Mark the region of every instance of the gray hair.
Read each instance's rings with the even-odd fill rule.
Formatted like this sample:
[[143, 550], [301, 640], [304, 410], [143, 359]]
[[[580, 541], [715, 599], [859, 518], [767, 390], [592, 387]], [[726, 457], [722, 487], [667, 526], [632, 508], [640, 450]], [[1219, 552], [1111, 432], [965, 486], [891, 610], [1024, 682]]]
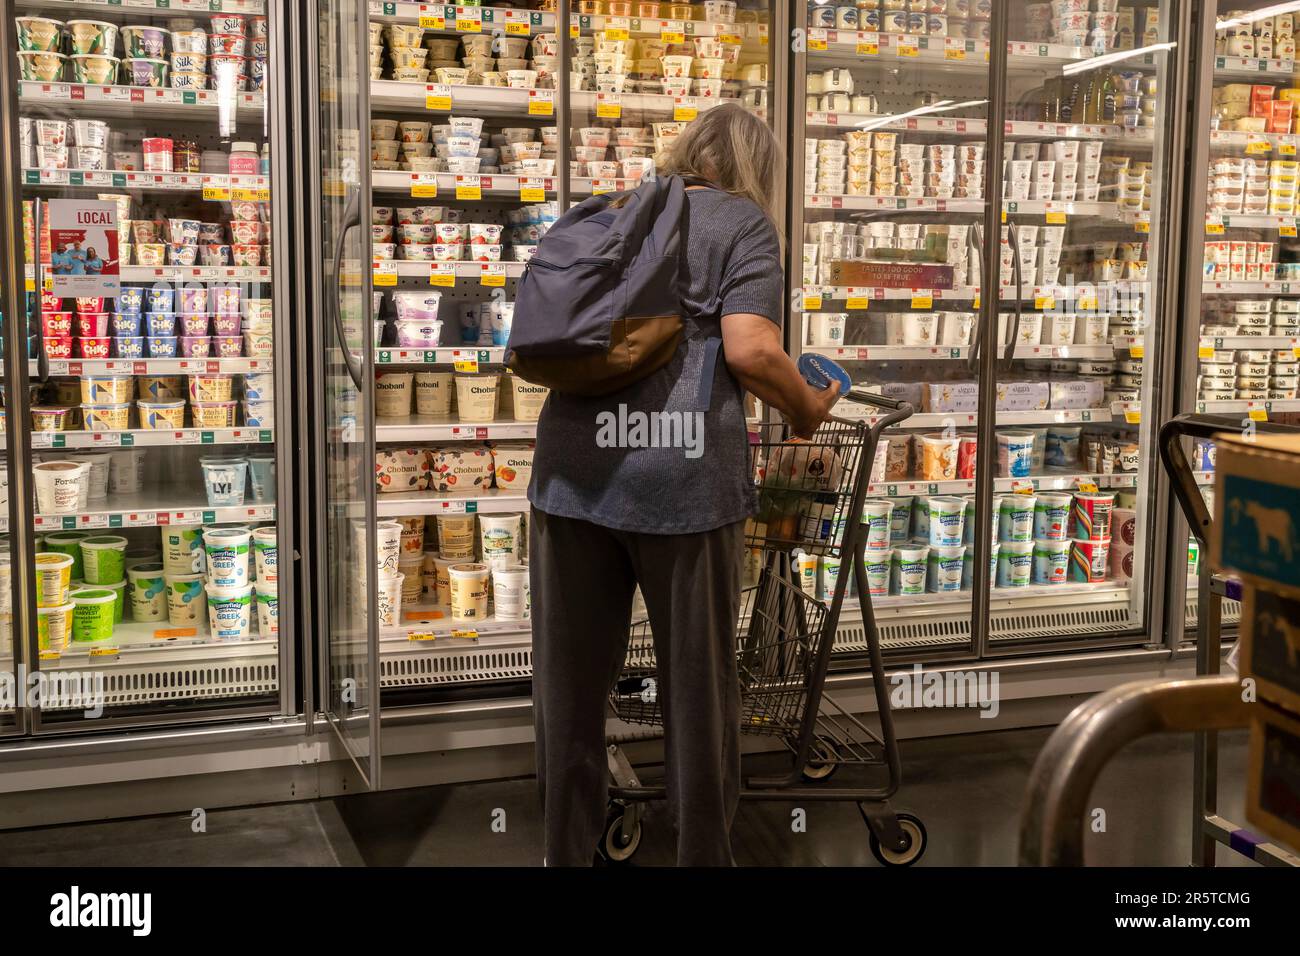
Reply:
[[662, 173], [697, 177], [708, 181], [724, 191], [751, 200], [775, 223], [778, 217], [777, 205], [783, 193], [784, 163], [781, 148], [766, 122], [738, 104], [728, 103], [701, 112], [672, 143], [659, 166]]

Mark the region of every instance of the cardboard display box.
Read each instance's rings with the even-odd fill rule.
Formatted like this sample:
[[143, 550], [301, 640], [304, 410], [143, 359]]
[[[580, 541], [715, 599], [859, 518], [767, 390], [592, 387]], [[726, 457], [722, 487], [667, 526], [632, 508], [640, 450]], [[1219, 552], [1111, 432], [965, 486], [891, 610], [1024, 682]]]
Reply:
[[1252, 585], [1245, 585], [1240, 631], [1241, 641], [1239, 674], [1255, 679], [1259, 699], [1279, 706], [1300, 716], [1300, 599], [1292, 598]]
[[1300, 849], [1300, 721], [1261, 702], [1252, 721], [1249, 755], [1246, 810], [1247, 820], [1266, 834], [1288, 844], [1294, 849]]
[[1217, 434], [1215, 512], [1210, 544], [1212, 567], [1240, 576], [1245, 582], [1300, 600], [1300, 436], [1255, 435], [1251, 442], [1236, 434]]

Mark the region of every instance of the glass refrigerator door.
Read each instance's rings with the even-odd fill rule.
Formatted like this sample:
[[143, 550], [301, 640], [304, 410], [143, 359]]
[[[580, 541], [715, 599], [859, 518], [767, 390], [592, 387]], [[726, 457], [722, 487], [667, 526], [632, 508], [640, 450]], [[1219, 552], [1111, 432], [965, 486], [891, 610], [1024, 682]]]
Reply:
[[282, 373], [274, 343], [288, 303], [273, 284], [270, 150], [275, 130], [268, 68], [281, 24], [260, 0], [118, 6], [66, 0], [17, 0], [17, 50], [6, 53], [18, 90], [28, 341], [31, 394], [10, 395], [10, 428], [28, 430], [33, 451], [35, 566], [38, 623], [29, 657], [49, 689], [36, 715], [37, 729], [65, 730], [98, 725], [87, 717], [137, 722], [233, 712], [278, 712], [285, 659], [278, 637], [278, 575], [276, 382]]
[[[833, 5], [800, 4], [794, 74], [802, 79], [793, 111], [792, 189], [801, 212], [792, 231], [795, 351], [818, 353], [843, 364], [858, 385], [912, 403], [916, 414], [882, 436], [862, 520], [873, 526], [866, 568], [876, 622], [889, 652], [970, 654], [972, 597], [990, 569], [979, 570], [979, 534], [989, 535], [991, 515], [977, 515], [976, 454], [982, 409], [976, 342], [986, 230], [993, 227], [985, 208], [990, 141], [989, 10], [961, 3], [968, 16], [948, 16], [944, 4]], [[847, 628], [837, 647], [843, 652], [865, 652], [866, 642]], [[871, 419], [872, 409], [842, 400], [836, 415]], [[824, 599], [834, 571], [823, 567], [816, 587]]]
[[[1300, 363], [1300, 246], [1297, 242], [1297, 103], [1296, 37], [1300, 27], [1300, 3], [1208, 3], [1206, 28], [1214, 30], [1213, 50], [1207, 49], [1210, 90], [1197, 121], [1208, 142], [1204, 194], [1204, 239], [1199, 308], [1190, 300], [1183, 352], [1183, 410], [1220, 415], [1243, 430], [1257, 427], [1258, 422], [1300, 425]], [[1214, 459], [1212, 442], [1199, 440], [1188, 452], [1207, 501], [1213, 506]], [[1197, 576], [1206, 562], [1188, 535], [1186, 626], [1195, 627]], [[1223, 624], [1235, 624], [1240, 612], [1239, 602], [1224, 600]]]
[[375, 485], [373, 319], [378, 310], [371, 300], [369, 82], [366, 75], [367, 8], [357, 0], [335, 0], [317, 5], [314, 65], [308, 79], [309, 99], [319, 104], [310, 122], [318, 152], [311, 177], [321, 183], [317, 222], [312, 224], [319, 266], [318, 353], [312, 388], [323, 414], [323, 429], [318, 438], [320, 555], [314, 572], [323, 623], [320, 677], [324, 712], [370, 788], [380, 787], [378, 647], [376, 639], [377, 594], [385, 594], [396, 567], [376, 559]]
[[[985, 653], [1022, 653], [1028, 644], [1131, 642], [1149, 620], [1145, 586], [1154, 556], [1156, 454], [1154, 448], [1154, 363], [1161, 353], [1164, 332], [1156, 321], [1171, 260], [1165, 242], [1170, 170], [1175, 144], [1170, 131], [1177, 109], [1170, 87], [1179, 50], [1178, 3], [1107, 4], [1080, 0], [1062, 4], [1009, 4], [1006, 139], [1002, 149], [1003, 223], [998, 243], [988, 251], [999, 260], [999, 290], [996, 432], [986, 449], [1000, 506], [997, 566]], [[1019, 515], [1033, 515], [1032, 527], [1020, 524]]]

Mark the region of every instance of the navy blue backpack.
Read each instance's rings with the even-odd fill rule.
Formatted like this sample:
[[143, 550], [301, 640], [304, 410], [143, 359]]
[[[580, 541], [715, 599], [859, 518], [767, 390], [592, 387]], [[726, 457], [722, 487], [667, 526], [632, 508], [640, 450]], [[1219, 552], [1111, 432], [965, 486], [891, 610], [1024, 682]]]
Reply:
[[589, 197], [559, 218], [544, 236], [520, 280], [507, 350], [507, 366], [526, 380], [564, 394], [594, 396], [610, 394], [645, 377], [667, 364], [679, 348], [684, 326], [678, 282], [683, 228], [688, 206], [683, 178], [663, 175], [622, 194]]

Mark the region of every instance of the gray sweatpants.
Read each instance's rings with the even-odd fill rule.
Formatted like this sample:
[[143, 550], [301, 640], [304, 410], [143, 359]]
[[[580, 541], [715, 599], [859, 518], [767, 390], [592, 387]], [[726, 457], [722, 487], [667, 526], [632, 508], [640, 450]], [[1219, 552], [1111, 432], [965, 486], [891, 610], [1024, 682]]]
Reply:
[[533, 509], [530, 525], [529, 559], [533, 626], [534, 702], [537, 766], [545, 819], [545, 853], [547, 865], [591, 865], [605, 823], [608, 777], [604, 740], [608, 693], [621, 672], [626, 652], [634, 588], [639, 583], [647, 608], [656, 649], [657, 685], [665, 716], [665, 755], [668, 801], [677, 829], [678, 865], [734, 865], [729, 839], [740, 785], [739, 685], [734, 654], [743, 558], [743, 521], [697, 534], [663, 535], [623, 532]]

